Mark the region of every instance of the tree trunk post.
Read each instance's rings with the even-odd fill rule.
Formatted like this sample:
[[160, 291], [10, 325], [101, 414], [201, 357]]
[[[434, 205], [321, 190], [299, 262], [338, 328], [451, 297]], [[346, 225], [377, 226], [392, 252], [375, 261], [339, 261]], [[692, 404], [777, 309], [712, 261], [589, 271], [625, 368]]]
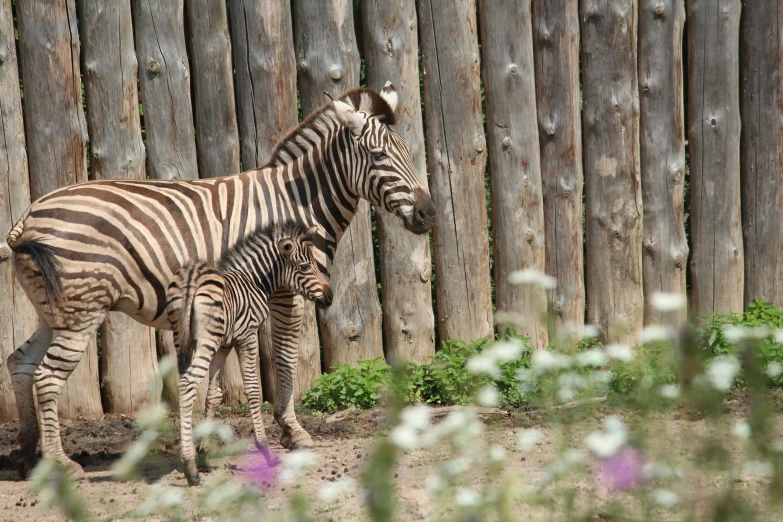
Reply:
[[[422, 364], [435, 353], [431, 281], [431, 259], [428, 235], [416, 236], [405, 230], [400, 220], [383, 209], [377, 209], [377, 214], [383, 299], [383, 335], [387, 356]], [[426, 185], [427, 178], [419, 82], [417, 20], [414, 0], [366, 0], [362, 3], [364, 47], [368, 86], [380, 90], [388, 80], [393, 83], [399, 98], [396, 128], [409, 145], [414, 165]]]
[[644, 319], [642, 276], [642, 205], [639, 148], [639, 107], [636, 54], [637, 42], [637, 0], [619, 3], [607, 0], [586, 0], [580, 4], [584, 107], [584, 164], [586, 184], [585, 211], [588, 321], [598, 327], [604, 340], [636, 344]]
[[[382, 345], [382, 316], [377, 294], [368, 203], [360, 200], [356, 214], [341, 240], [335, 254], [330, 276], [335, 298], [331, 306], [319, 314], [323, 347], [324, 367], [327, 371], [336, 364], [351, 363], [383, 356]], [[295, 45], [298, 68], [298, 82], [304, 115], [309, 114], [327, 102], [324, 90], [335, 96], [359, 85], [360, 60], [354, 32], [353, 10], [351, 2], [312, 0], [303, 0], [293, 3]], [[305, 384], [305, 378], [310, 372], [316, 378], [315, 366], [311, 365], [296, 370], [302, 377], [299, 384]]]
[[[183, 0], [131, 0], [136, 50], [139, 67], [139, 80], [148, 158], [147, 168], [151, 178], [160, 179], [198, 179], [197, 157], [191, 100], [190, 72], [185, 40]], [[172, 331], [160, 331], [158, 337], [159, 353], [176, 358]], [[205, 378], [199, 387], [196, 404], [203, 410], [208, 382]], [[176, 408], [178, 396], [166, 397], [172, 404], [172, 408]]]
[[[0, 142], [0, 243], [6, 239], [2, 235], [10, 230], [30, 204], [30, 194], [28, 164], [25, 141], [16, 47], [11, 0], [1, 0], [0, 5], [0, 122], [3, 132]], [[37, 325], [37, 315], [33, 306], [16, 280], [11, 260], [0, 251], [0, 422], [18, 419], [18, 414], [11, 379], [5, 367], [6, 358], [31, 336]]]
[[[264, 0], [258, 1], [232, 0], [229, 5], [233, 55], [236, 74], [236, 96], [242, 170], [247, 170], [263, 166], [269, 159], [274, 148], [297, 124], [296, 65], [293, 42], [293, 32], [290, 2], [279, 0]], [[320, 367], [320, 344], [314, 303], [306, 300], [300, 341], [298, 369], [295, 381], [294, 400], [298, 402], [314, 378], [311, 371], [300, 370], [308, 366]], [[274, 318], [270, 317], [259, 330], [262, 381], [264, 396], [270, 402], [274, 401], [275, 373], [271, 324]]]
[[[85, 87], [91, 143], [91, 171], [93, 179], [145, 179], [145, 152], [141, 134], [139, 111], [136, 56], [134, 46], [130, 1], [110, 3], [86, 2], [80, 4], [80, 18], [83, 38]], [[106, 413], [134, 413], [148, 397], [151, 385], [158, 392], [161, 386], [158, 377], [154, 330], [139, 323], [121, 312], [110, 312], [101, 330], [101, 344], [102, 394]]]
[[[684, 186], [685, 166], [682, 45], [685, 20], [684, 2], [677, 0], [641, 0], [639, 11], [639, 34], [638, 67], [640, 102], [640, 157], [643, 205], [643, 274], [646, 324], [660, 324], [664, 317], [650, 305], [650, 296], [656, 292], [686, 294], [686, 266], [689, 252], [684, 225]], [[677, 314], [677, 321], [685, 321], [688, 312], [684, 309]]]
[[439, 335], [441, 340], [458, 339], [469, 341], [493, 335], [493, 326], [485, 188], [486, 146], [482, 119], [480, 66], [475, 3], [468, 0], [445, 2], [423, 0], [418, 4], [424, 77], [425, 118], [430, 186], [438, 220], [433, 233], [434, 245]]
[[497, 311], [521, 314], [518, 333], [530, 338], [534, 349], [546, 349], [549, 343], [546, 315], [547, 298], [545, 289], [537, 285], [520, 286], [509, 283], [509, 274], [520, 269], [533, 269], [543, 273], [545, 269], [545, 242], [543, 201], [537, 121], [532, 29], [530, 0], [480, 0], [479, 13], [481, 33], [483, 73], [486, 101], [486, 111], [493, 217], [495, 299]]
[[[60, 0], [53, 2], [38, 0], [28, 0], [17, 4], [19, 48], [24, 89], [24, 110], [32, 199], [36, 200], [49, 192], [63, 186], [87, 181], [86, 157], [88, 136], [82, 103], [79, 34], [74, 0]], [[59, 415], [64, 418], [99, 419], [103, 414], [99, 386], [99, 372], [96, 341], [92, 340], [79, 364], [68, 379], [59, 400]]]
[[741, 312], [743, 308], [744, 260], [741, 225], [740, 168], [739, 51], [740, 0], [688, 0], [688, 106], [690, 162], [690, 212], [692, 251], [690, 264], [693, 312], [698, 317], [719, 313]]
[[[240, 172], [240, 151], [234, 95], [233, 69], [226, 2], [222, 0], [187, 0], [187, 14], [190, 31], [191, 64], [193, 73], [194, 113], [200, 178], [209, 178], [225, 176]], [[236, 405], [246, 401], [241, 370], [236, 352], [232, 350], [226, 360], [220, 379], [220, 385], [223, 392], [223, 404]]]
[[538, 128], [546, 238], [545, 243], [545, 271], [556, 279], [557, 287], [549, 292], [549, 309], [556, 328], [566, 326], [574, 329], [577, 336], [581, 336], [585, 314], [583, 221], [582, 125], [581, 121], [579, 63], [580, 32], [577, 0], [547, 0], [533, 2], [533, 30]]
[[783, 27], [783, 2], [779, 1], [745, 2], [742, 16], [740, 74], [742, 90], [741, 175], [742, 217], [745, 245], [745, 272], [744, 303], [746, 307], [756, 297], [779, 306], [783, 305], [783, 235], [783, 90], [781, 86], [781, 61], [783, 57], [783, 42], [779, 33]]

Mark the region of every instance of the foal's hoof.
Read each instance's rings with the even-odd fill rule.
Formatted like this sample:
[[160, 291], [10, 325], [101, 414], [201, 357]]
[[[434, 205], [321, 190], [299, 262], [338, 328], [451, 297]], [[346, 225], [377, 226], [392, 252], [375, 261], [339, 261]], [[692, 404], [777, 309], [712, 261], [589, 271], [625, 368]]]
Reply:
[[314, 447], [313, 441], [310, 435], [306, 432], [303, 431], [293, 436], [289, 433], [284, 433], [281, 439], [281, 444], [286, 448], [291, 450], [300, 449], [309, 449]]
[[69, 479], [73, 481], [80, 481], [86, 479], [86, 474], [83, 469], [81, 465], [69, 459], [66, 461], [61, 463]]
[[196, 471], [192, 472], [188, 472], [186, 468], [185, 475], [186, 479], [189, 486], [193, 487], [194, 486], [200, 486], [200, 474]]

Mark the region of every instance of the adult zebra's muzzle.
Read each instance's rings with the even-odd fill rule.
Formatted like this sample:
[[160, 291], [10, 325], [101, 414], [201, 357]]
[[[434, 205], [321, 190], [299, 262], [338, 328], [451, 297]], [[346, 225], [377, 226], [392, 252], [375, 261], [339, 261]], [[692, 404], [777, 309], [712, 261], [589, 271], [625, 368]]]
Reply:
[[333, 292], [330, 285], [326, 285], [323, 291], [323, 295], [315, 300], [316, 305], [320, 308], [327, 308], [332, 304], [333, 300]]
[[417, 188], [414, 192], [414, 203], [412, 213], [403, 219], [405, 228], [415, 234], [423, 234], [429, 231], [436, 224], [437, 216], [437, 211], [429, 194], [421, 188]]

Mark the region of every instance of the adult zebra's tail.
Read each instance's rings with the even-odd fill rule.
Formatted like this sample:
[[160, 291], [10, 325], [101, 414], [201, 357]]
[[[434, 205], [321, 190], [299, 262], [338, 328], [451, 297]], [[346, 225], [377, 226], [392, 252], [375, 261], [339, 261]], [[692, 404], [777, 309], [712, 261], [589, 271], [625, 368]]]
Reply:
[[3, 258], [2, 251], [5, 246], [17, 254], [28, 255], [39, 271], [42, 279], [47, 303], [52, 310], [62, 301], [63, 295], [63, 287], [60, 275], [62, 269], [62, 265], [57, 257], [55, 248], [38, 240], [32, 239], [28, 239], [20, 242], [8, 244], [4, 243], [0, 246], [0, 259]]

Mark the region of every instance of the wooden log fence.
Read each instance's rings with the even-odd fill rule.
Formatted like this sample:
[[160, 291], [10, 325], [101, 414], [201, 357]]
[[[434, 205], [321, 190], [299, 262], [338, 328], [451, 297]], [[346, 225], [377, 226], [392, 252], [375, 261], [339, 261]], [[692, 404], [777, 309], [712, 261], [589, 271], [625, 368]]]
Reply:
[[[295, 390], [296, 401], [332, 365], [383, 356], [425, 363], [444, 339], [472, 340], [495, 334], [494, 311], [520, 313], [532, 346], [544, 349], [554, 334], [567, 325], [580, 335], [586, 322], [599, 326], [605, 341], [636, 342], [642, 326], [662, 320], [648, 300], [654, 292], [690, 292], [692, 316], [739, 311], [757, 296], [781, 306], [783, 194], [779, 21], [775, 2], [644, 0], [530, 0], [518, 1], [364, 0], [356, 11], [352, 2], [261, 0], [125, 0], [108, 5], [70, 0], [0, 0], [0, 236], [5, 234], [33, 200], [61, 186], [92, 179], [195, 179], [226, 175], [263, 166], [277, 143], [305, 116], [328, 101], [323, 91], [336, 95], [363, 84], [378, 89], [391, 80], [399, 95], [397, 129], [409, 144], [414, 165], [429, 185], [439, 217], [431, 238], [407, 233], [398, 219], [363, 202], [338, 247], [332, 272], [335, 303], [320, 314], [306, 302]], [[112, 313], [100, 333], [100, 365], [94, 341], [67, 384], [60, 415], [96, 419], [105, 413], [133, 413], [157, 382], [157, 356], [174, 353], [172, 336], [162, 331], [156, 344], [151, 329]], [[8, 251], [0, 249], [0, 421], [17, 417], [5, 358], [36, 329], [35, 312], [15, 281]], [[261, 374], [266, 400], [274, 400], [274, 359], [270, 321], [261, 329]], [[509, 285], [509, 274], [524, 268], [553, 275], [558, 285], [550, 290]], [[236, 360], [221, 377], [228, 405], [244, 401]], [[373, 257], [372, 215], [377, 223], [378, 259]], [[535, 307], [546, 302], [551, 319], [547, 323]]]

